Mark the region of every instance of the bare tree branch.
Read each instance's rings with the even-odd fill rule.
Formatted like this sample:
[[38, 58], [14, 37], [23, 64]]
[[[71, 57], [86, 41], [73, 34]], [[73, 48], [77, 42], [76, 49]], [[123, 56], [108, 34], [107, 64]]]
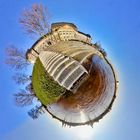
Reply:
[[13, 68], [21, 70], [21, 69], [26, 68], [29, 64], [29, 63], [26, 59], [25, 52], [21, 49], [18, 48], [13, 45], [9, 45], [6, 49], [5, 51], [6, 53], [6, 57], [7, 57], [5, 61], [6, 64]]
[[44, 113], [45, 113], [43, 109], [41, 108], [44, 106], [35, 106], [35, 108], [31, 109], [28, 113], [29, 116], [33, 119], [37, 119], [39, 116], [40, 115]]
[[106, 51], [102, 48], [100, 42], [96, 42], [94, 45], [96, 48], [97, 49], [102, 53], [105, 58], [107, 55]]
[[30, 92], [32, 94], [36, 94], [34, 92], [32, 83], [29, 84], [25, 87], [26, 91]]
[[12, 78], [16, 83], [17, 84], [22, 85], [20, 84], [24, 84], [30, 81], [31, 81], [31, 80], [30, 76], [27, 75], [23, 73], [15, 73], [14, 77], [13, 75]]
[[29, 92], [28, 92], [25, 90], [21, 89], [17, 94], [14, 94], [15, 101], [16, 105], [21, 107], [25, 106], [30, 105], [32, 104], [34, 97], [35, 99], [35, 94], [33, 94]]
[[50, 29], [50, 22], [49, 24], [50, 19], [50, 15], [48, 11], [47, 7], [43, 7], [43, 5], [41, 4], [33, 4], [31, 8], [29, 9], [25, 9], [23, 12], [19, 21], [25, 31], [28, 35], [37, 35], [42, 36], [48, 33]]

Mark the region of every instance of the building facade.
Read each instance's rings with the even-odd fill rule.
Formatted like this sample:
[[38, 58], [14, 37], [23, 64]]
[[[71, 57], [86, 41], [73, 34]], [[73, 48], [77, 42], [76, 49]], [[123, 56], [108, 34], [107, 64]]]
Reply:
[[29, 49], [28, 50], [26, 54], [26, 56], [27, 60], [31, 62], [31, 63], [35, 63], [36, 58], [37, 58], [42, 51], [47, 50], [50, 46], [55, 44], [61, 41], [66, 41], [75, 40], [84, 42], [90, 44], [92, 39], [91, 39], [90, 35], [82, 33], [83, 32], [78, 31], [77, 27], [74, 24], [70, 23], [61, 22], [59, 23], [53, 23], [51, 26], [51, 31], [47, 34], [42, 37]]

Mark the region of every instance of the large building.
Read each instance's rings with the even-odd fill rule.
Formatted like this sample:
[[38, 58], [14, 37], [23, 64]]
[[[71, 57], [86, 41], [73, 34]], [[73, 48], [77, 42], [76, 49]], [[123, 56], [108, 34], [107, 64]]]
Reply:
[[45, 50], [50, 46], [55, 44], [61, 41], [65, 41], [76, 40], [88, 43], [91, 43], [91, 39], [90, 35], [82, 33], [83, 32], [78, 31], [77, 27], [74, 24], [70, 23], [61, 22], [59, 23], [53, 23], [51, 26], [51, 31], [47, 34], [41, 37], [27, 52], [26, 56], [28, 60], [32, 63], [34, 63], [36, 59], [40, 53], [41, 51]]
[[54, 81], [67, 90], [66, 94], [71, 96], [65, 96], [56, 102], [45, 107], [48, 112], [55, 118], [63, 123], [74, 126], [79, 125], [89, 124], [91, 125], [95, 122], [99, 121], [107, 112], [109, 112], [116, 96], [116, 79], [114, 71], [112, 66], [107, 59], [100, 49], [96, 45], [92, 43], [90, 35], [80, 32], [74, 24], [70, 23], [60, 22], [62, 23], [53, 23], [51, 27], [51, 31], [47, 34], [43, 36], [27, 51], [26, 56], [29, 61], [34, 64], [37, 58], [39, 58], [48, 75], [52, 77]]

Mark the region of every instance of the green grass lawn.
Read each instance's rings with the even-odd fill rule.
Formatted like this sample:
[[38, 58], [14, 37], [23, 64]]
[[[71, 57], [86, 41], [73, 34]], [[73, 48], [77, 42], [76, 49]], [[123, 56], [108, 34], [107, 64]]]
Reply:
[[32, 79], [33, 88], [35, 93], [38, 98], [42, 103], [42, 104], [46, 105], [56, 102], [61, 96], [62, 95], [65, 93], [65, 88], [60, 86], [58, 83], [53, 80], [45, 70], [39, 58], [38, 58], [35, 63], [33, 68]]

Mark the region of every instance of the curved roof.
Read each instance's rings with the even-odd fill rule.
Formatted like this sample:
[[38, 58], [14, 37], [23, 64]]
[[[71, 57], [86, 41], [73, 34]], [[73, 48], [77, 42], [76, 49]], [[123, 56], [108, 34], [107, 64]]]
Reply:
[[68, 25], [72, 27], [76, 30], [77, 30], [77, 26], [72, 23], [66, 22], [55, 22], [57, 23], [53, 23], [52, 22], [51, 27], [52, 30], [59, 27], [66, 25]]
[[77, 61], [68, 56], [66, 56], [62, 54], [49, 51], [44, 51], [40, 53], [39, 57], [43, 65], [46, 70], [54, 79], [56, 81], [62, 86], [66, 88], [68, 90], [70, 90], [75, 82], [85, 73], [87, 73], [86, 69]]

